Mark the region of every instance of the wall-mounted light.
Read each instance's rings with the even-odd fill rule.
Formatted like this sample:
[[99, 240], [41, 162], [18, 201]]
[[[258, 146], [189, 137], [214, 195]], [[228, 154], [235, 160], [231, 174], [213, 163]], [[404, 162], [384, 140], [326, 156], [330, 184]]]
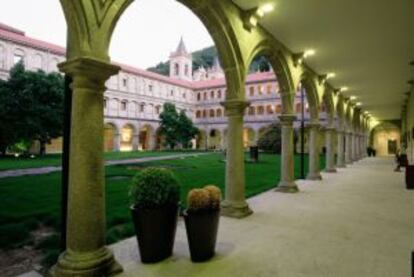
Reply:
[[356, 100], [356, 97], [354, 96], [350, 96], [350, 100], [352, 101]]
[[272, 3], [269, 3], [244, 11], [243, 20], [244, 28], [250, 31], [255, 27], [256, 27], [260, 19], [262, 18], [268, 13], [272, 12], [274, 10], [274, 6]]
[[356, 106], [361, 106], [362, 104], [362, 102], [358, 102], [357, 101]]
[[[341, 87], [340, 90], [342, 92], [348, 91], [350, 89], [348, 87], [344, 86], [345, 87]], [[351, 97], [352, 99], [352, 96]]]
[[318, 78], [320, 84], [326, 83], [325, 82], [329, 79], [333, 78], [337, 75], [335, 73], [331, 72], [323, 75], [319, 75]]
[[295, 53], [291, 56], [293, 56], [294, 65], [297, 66], [302, 64], [304, 59], [308, 58], [309, 57], [314, 56], [316, 52], [314, 49], [308, 49], [303, 52], [297, 53]]

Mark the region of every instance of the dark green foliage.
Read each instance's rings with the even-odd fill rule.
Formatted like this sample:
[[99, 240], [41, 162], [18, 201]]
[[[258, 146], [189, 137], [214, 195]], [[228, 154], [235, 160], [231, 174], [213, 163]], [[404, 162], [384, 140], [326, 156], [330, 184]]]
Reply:
[[133, 205], [138, 208], [151, 209], [172, 205], [176, 205], [179, 201], [180, 197], [180, 186], [178, 181], [171, 170], [160, 168], [149, 167], [139, 172], [133, 179], [130, 194], [131, 200]]
[[42, 71], [26, 71], [22, 63], [19, 63], [11, 69], [8, 81], [0, 83], [0, 123], [0, 151], [4, 153], [7, 147], [20, 142], [22, 146], [27, 145], [34, 140], [38, 140], [41, 145], [41, 155], [45, 150], [45, 146], [51, 139], [60, 137], [62, 135], [63, 115], [64, 84], [62, 75], [55, 73], [48, 74]]
[[30, 227], [23, 223], [11, 223], [13, 224], [8, 224], [0, 226], [0, 248], [6, 248], [19, 247], [21, 243], [22, 244], [26, 243], [30, 236]]
[[[208, 68], [212, 67], [215, 59], [218, 55], [217, 50], [215, 46], [210, 46], [192, 53], [193, 61], [193, 71], [201, 67]], [[261, 72], [265, 71], [269, 71], [271, 67], [269, 63], [266, 58], [262, 56], [257, 56], [253, 61], [250, 67], [249, 72], [255, 72], [259, 71]], [[157, 73], [162, 75], [169, 76], [170, 72], [170, 65], [168, 61], [166, 62], [161, 62], [154, 67], [148, 68], [147, 70]]]
[[258, 144], [259, 149], [269, 153], [279, 153], [280, 155], [281, 149], [281, 128], [280, 124], [276, 123], [273, 123], [262, 132], [259, 137]]
[[165, 103], [163, 107], [163, 111], [160, 115], [161, 122], [160, 123], [160, 134], [164, 136], [167, 145], [172, 149], [179, 143], [186, 149], [189, 145], [190, 141], [195, 137], [198, 132], [198, 130], [194, 125], [190, 118], [187, 117], [184, 111], [182, 111], [178, 115], [175, 105], [171, 103]]

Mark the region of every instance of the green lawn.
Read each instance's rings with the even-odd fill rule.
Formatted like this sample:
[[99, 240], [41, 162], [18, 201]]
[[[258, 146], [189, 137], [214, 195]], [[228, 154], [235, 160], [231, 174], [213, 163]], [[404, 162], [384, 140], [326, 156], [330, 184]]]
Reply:
[[[52, 173], [46, 175], [0, 179], [0, 230], [0, 248], [11, 247], [17, 247], [22, 244], [30, 243], [30, 237], [29, 232], [37, 228], [39, 222], [53, 227], [58, 231], [60, 212], [60, 173]], [[112, 166], [106, 167], [107, 227], [107, 239], [109, 244], [134, 234], [130, 218], [129, 209], [128, 193], [131, 177], [141, 168], [149, 166], [167, 167], [173, 170], [182, 184], [181, 197], [184, 205], [187, 192], [192, 188], [199, 187], [209, 184], [215, 184], [224, 189], [224, 182], [225, 164], [222, 160], [223, 156], [217, 153], [198, 157], [173, 160], [149, 162], [144, 164]], [[246, 196], [251, 196], [275, 187], [279, 181], [280, 155], [261, 154], [259, 164], [246, 163]], [[58, 236], [53, 236], [39, 246], [48, 252], [47, 260], [52, 263], [57, 256]], [[299, 177], [299, 157], [296, 157], [295, 175]], [[321, 162], [321, 168], [325, 165], [322, 157]], [[307, 166], [307, 156], [305, 163]]]
[[[17, 158], [13, 156], [0, 157], [0, 171], [15, 169], [36, 168], [40, 167], [53, 166], [61, 166], [61, 154], [48, 154], [42, 157], [36, 155], [35, 158], [25, 157], [19, 157]], [[159, 156], [168, 155], [191, 152], [192, 151], [135, 151], [131, 152], [106, 152], [104, 155], [106, 160], [117, 160], [138, 158]]]

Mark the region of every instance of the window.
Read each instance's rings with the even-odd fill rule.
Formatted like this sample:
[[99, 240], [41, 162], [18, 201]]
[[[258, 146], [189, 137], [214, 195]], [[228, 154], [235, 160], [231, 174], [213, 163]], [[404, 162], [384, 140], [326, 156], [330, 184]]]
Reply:
[[202, 111], [198, 110], [196, 112], [196, 118], [200, 118], [201, 116], [201, 112]]
[[258, 87], [258, 94], [261, 95], [263, 94], [263, 88], [260, 84]]
[[121, 110], [124, 111], [127, 109], [127, 101], [122, 101], [121, 104]]
[[249, 89], [249, 94], [250, 96], [254, 96], [255, 91], [253, 86], [252, 85]]
[[201, 93], [198, 93], [197, 96], [197, 101], [201, 101]]
[[276, 113], [279, 114], [282, 112], [282, 107], [279, 103], [276, 107]]
[[264, 113], [264, 107], [262, 106], [258, 106], [257, 110], [257, 114], [259, 115], [263, 115]]
[[203, 110], [203, 118], [206, 118], [207, 116], [207, 111], [205, 110]]
[[222, 97], [222, 91], [220, 90], [218, 90], [217, 94], [217, 98], [221, 99]]
[[187, 63], [185, 66], [185, 76], [189, 76], [189, 66]]
[[248, 115], [255, 115], [255, 107], [252, 106], [248, 108]]
[[153, 92], [153, 85], [149, 84], [151, 85], [148, 85], [148, 90], [149, 92]]
[[273, 108], [273, 106], [271, 105], [267, 105], [266, 110], [267, 114], [273, 114], [274, 113]]
[[273, 85], [269, 84], [267, 86], [267, 94], [271, 94], [272, 92], [272, 86]]
[[107, 107], [107, 101], [106, 97], [103, 101], [103, 105], [106, 110]]
[[174, 75], [177, 76], [179, 75], [179, 65], [180, 64], [176, 63], [174, 65]]
[[14, 64], [16, 64], [20, 62], [23, 62], [24, 64], [24, 59], [25, 55], [23, 51], [19, 49], [17, 49], [14, 54], [13, 61]]
[[155, 108], [155, 112], [156, 114], [160, 114], [160, 106], [156, 106]]
[[185, 100], [186, 98], [186, 93], [183, 93], [182, 96]]
[[172, 96], [173, 98], [174, 94], [174, 90], [171, 90], [170, 92], [170, 96]]
[[213, 99], [215, 98], [215, 93], [216, 92], [212, 91], [210, 93], [210, 98]]
[[203, 97], [204, 100], [207, 100], [207, 92], [204, 92]]
[[6, 54], [5, 47], [1, 45], [0, 46], [0, 68], [4, 68], [5, 66], [6, 58]]
[[143, 103], [141, 103], [140, 106], [139, 110], [142, 114], [144, 112], [145, 108], [145, 104]]
[[210, 109], [209, 114], [209, 115], [211, 118], [215, 117], [215, 110], [214, 109]]
[[222, 117], [222, 109], [217, 109], [216, 114], [217, 117]]
[[128, 79], [127, 78], [123, 78], [123, 82], [122, 80], [123, 84], [123, 86], [126, 87], [128, 86]]

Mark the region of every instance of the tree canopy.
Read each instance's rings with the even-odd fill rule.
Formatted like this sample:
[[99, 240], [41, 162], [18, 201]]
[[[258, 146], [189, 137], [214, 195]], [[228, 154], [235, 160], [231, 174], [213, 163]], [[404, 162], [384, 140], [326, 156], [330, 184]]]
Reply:
[[38, 140], [41, 145], [41, 154], [43, 154], [45, 144], [62, 135], [63, 127], [63, 116], [64, 84], [63, 77], [57, 73], [46, 73], [43, 71], [26, 71], [22, 63], [18, 63], [10, 70], [10, 76], [8, 80], [0, 82], [0, 123], [0, 151], [4, 154], [6, 149], [17, 143], [26, 142], [29, 144], [34, 140]]
[[176, 145], [181, 144], [183, 148], [188, 148], [191, 140], [195, 137], [198, 132], [198, 129], [194, 125], [190, 118], [189, 119], [183, 110], [179, 114], [174, 104], [170, 103], [165, 103], [163, 106], [163, 110], [160, 115], [160, 134], [164, 136], [166, 144], [172, 149], [174, 149]]

